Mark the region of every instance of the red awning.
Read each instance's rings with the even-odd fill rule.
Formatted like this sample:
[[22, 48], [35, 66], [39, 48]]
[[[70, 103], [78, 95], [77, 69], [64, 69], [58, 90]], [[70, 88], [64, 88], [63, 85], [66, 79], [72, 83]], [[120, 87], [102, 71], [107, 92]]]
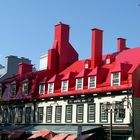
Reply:
[[78, 137], [76, 136], [78, 135], [73, 134], [69, 135], [66, 139], [67, 140], [74, 140]]
[[40, 137], [50, 140], [55, 134], [51, 131], [46, 129], [43, 129], [39, 131], [28, 138], [30, 140], [30, 139], [34, 139]]
[[50, 140], [63, 140], [70, 134], [60, 133], [56, 135]]

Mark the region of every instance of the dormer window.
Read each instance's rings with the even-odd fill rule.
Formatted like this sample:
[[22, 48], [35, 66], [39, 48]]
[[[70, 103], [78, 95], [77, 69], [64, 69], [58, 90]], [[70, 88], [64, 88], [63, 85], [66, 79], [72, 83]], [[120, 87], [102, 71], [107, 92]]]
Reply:
[[116, 73], [112, 73], [111, 76], [111, 86], [115, 86], [120, 85], [120, 72], [114, 72]]
[[23, 94], [27, 95], [29, 91], [29, 83], [28, 82], [24, 82], [22, 85], [22, 90]]
[[68, 91], [68, 80], [64, 81], [62, 81], [61, 88], [61, 92], [64, 92]]
[[14, 82], [12, 85], [11, 83], [10, 91], [12, 96], [15, 96], [16, 94], [16, 84]]
[[83, 78], [80, 78], [76, 79], [76, 90], [82, 90], [83, 88]]
[[48, 93], [53, 93], [54, 91], [54, 83], [49, 83], [48, 86]]
[[89, 77], [88, 80], [88, 89], [95, 88], [96, 88], [96, 76], [91, 76], [93, 77]]
[[111, 63], [110, 58], [107, 58], [106, 60], [106, 64], [110, 64]]
[[45, 83], [40, 83], [39, 86], [39, 93], [40, 95], [45, 93]]

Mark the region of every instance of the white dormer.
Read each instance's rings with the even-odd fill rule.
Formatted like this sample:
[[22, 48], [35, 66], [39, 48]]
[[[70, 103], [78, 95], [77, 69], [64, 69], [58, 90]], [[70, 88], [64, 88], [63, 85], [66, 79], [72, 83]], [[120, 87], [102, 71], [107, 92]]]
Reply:
[[88, 77], [88, 89], [96, 88], [96, 76], [90, 76], [92, 77]]
[[68, 90], [68, 80], [64, 81], [62, 81], [61, 86], [61, 92], [67, 92]]
[[81, 78], [77, 78], [79, 79], [76, 79], [76, 90], [82, 90], [83, 88], [83, 80], [85, 79]]
[[54, 83], [52, 82], [53, 83], [49, 83], [48, 86], [48, 93], [53, 93], [54, 91]]
[[116, 86], [120, 85], [120, 79], [121, 75], [120, 72], [113, 72], [115, 73], [111, 73], [111, 86]]

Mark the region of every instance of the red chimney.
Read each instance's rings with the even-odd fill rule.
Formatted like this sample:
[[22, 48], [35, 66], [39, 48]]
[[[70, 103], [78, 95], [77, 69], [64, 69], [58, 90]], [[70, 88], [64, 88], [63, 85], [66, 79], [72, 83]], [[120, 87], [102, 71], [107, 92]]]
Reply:
[[53, 50], [49, 51], [48, 54], [48, 66], [49, 70], [50, 68], [54, 71], [59, 72], [63, 71], [64, 69], [73, 63], [78, 60], [78, 53], [77, 53], [69, 42], [69, 25], [64, 24], [60, 22], [59, 24], [55, 26], [54, 41], [53, 46]]
[[120, 38], [117, 39], [118, 47], [118, 52], [120, 52], [126, 49], [126, 39]]
[[103, 35], [103, 31], [99, 29], [92, 29], [92, 48], [91, 52], [92, 50], [91, 55], [91, 67], [94, 68], [97, 66], [101, 66], [102, 64], [102, 47]]
[[34, 65], [30, 64], [24, 63], [20, 63], [18, 64], [19, 68], [18, 66], [19, 70], [18, 68], [18, 74], [21, 75], [26, 74], [24, 73], [32, 72], [32, 66]]

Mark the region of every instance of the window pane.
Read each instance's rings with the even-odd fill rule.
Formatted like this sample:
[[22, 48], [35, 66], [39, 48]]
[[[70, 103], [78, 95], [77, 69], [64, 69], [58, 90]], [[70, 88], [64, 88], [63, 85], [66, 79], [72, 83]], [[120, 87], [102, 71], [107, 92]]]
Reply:
[[113, 82], [112, 80], [112, 85], [119, 85], [120, 78], [119, 80], [120, 76], [119, 78], [119, 73], [113, 73], [113, 80], [112, 78]]
[[23, 95], [24, 93], [25, 95], [29, 93], [28, 92], [29, 84], [27, 83], [23, 83], [22, 88]]
[[79, 90], [83, 89], [83, 78], [76, 79], [77, 83], [76, 82], [77, 85], [76, 86], [77, 90]]
[[61, 116], [62, 110], [62, 106], [56, 106], [56, 110], [55, 114], [56, 112], [55, 117], [55, 121], [56, 123], [60, 123], [61, 121]]
[[43, 114], [44, 110], [43, 112], [44, 108], [42, 107], [38, 107], [38, 123], [42, 123], [43, 121]]
[[66, 122], [70, 122], [68, 123], [72, 122], [72, 105], [67, 105], [66, 108]]
[[77, 122], [83, 122], [83, 117], [84, 109], [83, 111], [84, 108], [83, 107], [85, 106], [81, 105], [77, 105]]
[[48, 93], [53, 93], [54, 89], [54, 83], [50, 83], [49, 85], [48, 83]]
[[96, 86], [96, 82], [95, 78], [96, 78], [94, 75], [93, 77], [89, 77], [89, 88], [95, 88]]
[[62, 81], [62, 89], [63, 93], [64, 91], [68, 91], [68, 81]]
[[39, 86], [39, 94], [44, 94], [45, 92], [45, 83], [41, 83]]
[[19, 109], [18, 107], [17, 114], [17, 123], [22, 123], [23, 108], [21, 106]]
[[11, 95], [14, 96], [16, 95], [16, 84], [11, 84]]
[[100, 105], [100, 121], [103, 122], [108, 122], [108, 112], [106, 110], [106, 105], [102, 103]]
[[46, 115], [46, 121], [47, 123], [51, 123], [52, 121], [52, 106], [48, 106], [47, 108]]
[[95, 104], [89, 104], [88, 107], [88, 122], [95, 122]]
[[31, 107], [26, 107], [25, 114], [25, 123], [30, 123], [31, 121]]

